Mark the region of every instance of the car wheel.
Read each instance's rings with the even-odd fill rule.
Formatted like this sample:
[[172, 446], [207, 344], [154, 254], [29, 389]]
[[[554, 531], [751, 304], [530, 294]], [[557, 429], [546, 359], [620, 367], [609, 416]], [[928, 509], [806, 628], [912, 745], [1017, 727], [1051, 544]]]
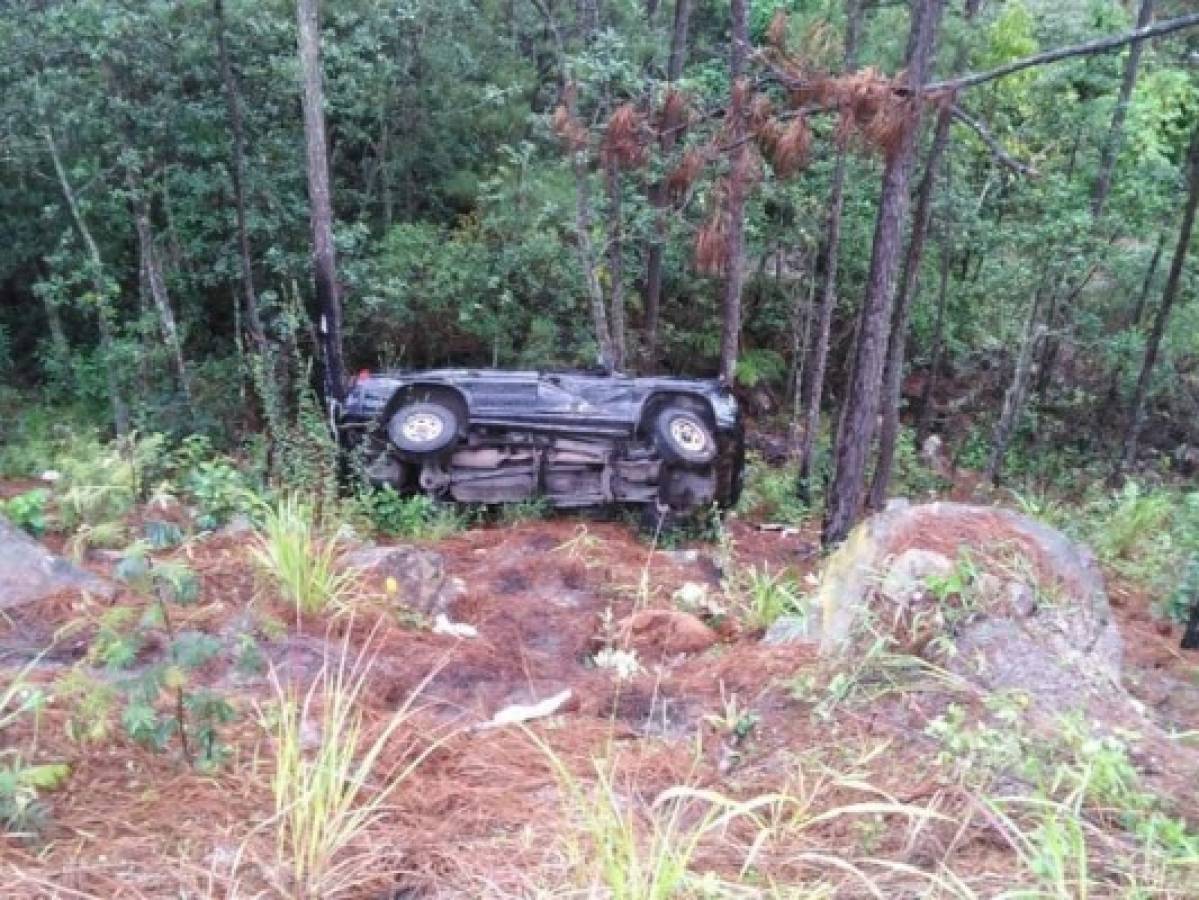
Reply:
[[707, 465], [716, 458], [718, 448], [711, 430], [701, 415], [689, 408], [673, 406], [665, 409], [657, 416], [654, 426], [654, 439], [659, 452], [667, 462], [695, 465]]
[[452, 410], [441, 404], [433, 402], [421, 402], [402, 407], [392, 417], [388, 425], [388, 434], [393, 444], [402, 451], [417, 456], [427, 456], [445, 450], [457, 441], [459, 426], [458, 418]]

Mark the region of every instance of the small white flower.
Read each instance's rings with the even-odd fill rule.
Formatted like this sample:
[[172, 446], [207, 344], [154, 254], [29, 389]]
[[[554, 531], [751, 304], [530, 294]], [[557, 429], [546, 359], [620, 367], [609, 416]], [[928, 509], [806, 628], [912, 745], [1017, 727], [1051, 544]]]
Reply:
[[619, 680], [627, 680], [642, 670], [634, 652], [607, 646], [600, 650], [593, 658], [593, 663], [598, 669], [611, 669]]

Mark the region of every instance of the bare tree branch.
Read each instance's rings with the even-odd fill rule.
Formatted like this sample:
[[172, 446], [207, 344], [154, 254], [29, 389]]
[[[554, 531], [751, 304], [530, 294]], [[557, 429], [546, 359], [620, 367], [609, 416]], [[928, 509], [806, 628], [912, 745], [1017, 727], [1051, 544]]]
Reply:
[[1016, 60], [988, 71], [963, 75], [944, 81], [931, 83], [925, 86], [926, 93], [936, 93], [959, 90], [1007, 76], [1026, 69], [1051, 63], [1068, 58], [1105, 52], [1122, 46], [1190, 28], [1199, 27], [1199, 12], [1162, 21], [1150, 26], [1119, 35], [1093, 40], [1076, 45], [1059, 48]]
[[1007, 152], [999, 141], [990, 131], [986, 124], [971, 117], [960, 107], [955, 104], [952, 108], [953, 118], [957, 121], [973, 130], [988, 148], [996, 161], [1022, 175], [1031, 176], [1036, 176], [1040, 173], [1031, 165], [1015, 158]]

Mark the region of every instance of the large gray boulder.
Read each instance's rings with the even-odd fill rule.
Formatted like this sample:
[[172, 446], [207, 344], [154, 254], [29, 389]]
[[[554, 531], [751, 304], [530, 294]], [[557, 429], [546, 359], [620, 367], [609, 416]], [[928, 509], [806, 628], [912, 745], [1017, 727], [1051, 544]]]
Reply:
[[390, 598], [396, 603], [429, 616], [448, 613], [453, 602], [463, 594], [465, 588], [460, 580], [447, 574], [444, 559], [439, 553], [407, 545], [371, 546], [349, 551], [340, 558], [343, 567], [357, 571], [369, 587]]
[[105, 600], [112, 599], [117, 593], [116, 585], [76, 566], [54, 554], [17, 527], [0, 516], [0, 610], [8, 610], [34, 603], [47, 598], [68, 593], [86, 593]]
[[826, 564], [818, 594], [822, 618], [821, 652], [828, 657], [864, 654], [882, 635], [894, 649], [929, 659], [989, 690], [1022, 690], [1047, 707], [1062, 709], [1092, 706], [1119, 691], [1122, 646], [1098, 567], [1091, 553], [1048, 525], [1005, 509], [949, 503], [934, 503], [889, 510], [862, 522]]

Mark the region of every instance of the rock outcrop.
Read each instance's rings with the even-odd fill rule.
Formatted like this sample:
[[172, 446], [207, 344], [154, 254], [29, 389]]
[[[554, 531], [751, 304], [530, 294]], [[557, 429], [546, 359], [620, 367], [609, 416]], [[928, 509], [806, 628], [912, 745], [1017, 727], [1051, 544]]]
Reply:
[[359, 571], [369, 586], [397, 603], [431, 617], [441, 614], [449, 614], [451, 605], [465, 592], [461, 580], [447, 575], [443, 556], [436, 552], [406, 545], [367, 547], [350, 551], [341, 557], [343, 567]]
[[68, 593], [87, 593], [97, 598], [112, 599], [118, 590], [115, 584], [80, 568], [51, 552], [20, 529], [0, 517], [0, 612], [31, 604], [50, 597]]
[[818, 595], [822, 618], [821, 652], [829, 657], [866, 653], [881, 637], [894, 649], [928, 659], [989, 690], [1021, 690], [1049, 709], [1090, 707], [1120, 692], [1121, 642], [1098, 568], [1090, 552], [1051, 527], [1008, 510], [951, 503], [934, 503], [888, 510], [863, 522], [826, 564]]

